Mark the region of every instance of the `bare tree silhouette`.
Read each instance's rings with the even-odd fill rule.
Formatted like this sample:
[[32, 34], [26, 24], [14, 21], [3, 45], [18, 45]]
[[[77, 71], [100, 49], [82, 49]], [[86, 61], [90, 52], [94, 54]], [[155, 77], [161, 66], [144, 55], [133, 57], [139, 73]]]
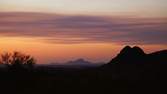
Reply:
[[8, 53], [9, 52], [1, 54], [0, 61], [1, 65], [2, 64], [8, 65], [6, 66], [9, 67], [11, 69], [16, 69], [14, 70], [19, 69], [24, 69], [22, 68], [26, 69], [24, 68], [31, 69], [32, 69], [34, 65], [36, 62], [36, 61], [32, 56], [28, 55], [18, 52]]

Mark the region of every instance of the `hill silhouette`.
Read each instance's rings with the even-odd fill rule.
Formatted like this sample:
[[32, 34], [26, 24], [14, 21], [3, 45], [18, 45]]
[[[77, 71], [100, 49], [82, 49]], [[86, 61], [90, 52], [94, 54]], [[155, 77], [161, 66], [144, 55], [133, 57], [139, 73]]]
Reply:
[[167, 79], [167, 75], [163, 75], [167, 73], [167, 50], [163, 50], [148, 54], [145, 53], [141, 48], [136, 46], [134, 47], [126, 46], [121, 50], [119, 54], [108, 63], [102, 66], [101, 68], [104, 72], [103, 73], [105, 74], [109, 72], [110, 72], [113, 79], [120, 79], [137, 80], [152, 80], [159, 79], [163, 80]]
[[139, 47], [136, 46], [131, 48], [130, 46], [127, 46], [123, 48], [117, 56], [110, 61], [107, 65], [109, 65], [113, 63], [127, 64], [128, 62], [128, 64], [133, 63], [133, 64], [138, 63], [155, 63], [156, 61], [157, 65], [159, 63], [167, 63], [167, 50], [158, 51], [153, 53], [147, 54]]
[[136, 46], [132, 48], [129, 46], [127, 46], [123, 48], [117, 56], [118, 57], [116, 57], [109, 63], [132, 63], [143, 62], [143, 58], [144, 60], [146, 55], [142, 49]]

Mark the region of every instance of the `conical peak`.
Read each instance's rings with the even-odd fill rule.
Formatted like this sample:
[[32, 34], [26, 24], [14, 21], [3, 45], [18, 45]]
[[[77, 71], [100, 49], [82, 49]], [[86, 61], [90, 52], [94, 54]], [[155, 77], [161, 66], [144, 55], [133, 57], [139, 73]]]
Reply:
[[132, 48], [129, 46], [125, 46], [120, 52], [120, 54], [126, 53], [130, 51]]

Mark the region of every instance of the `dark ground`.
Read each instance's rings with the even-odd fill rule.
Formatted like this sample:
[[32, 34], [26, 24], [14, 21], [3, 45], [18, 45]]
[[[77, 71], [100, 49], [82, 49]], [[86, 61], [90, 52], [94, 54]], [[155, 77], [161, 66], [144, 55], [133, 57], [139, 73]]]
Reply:
[[[143, 69], [140, 71], [136, 69], [134, 71], [134, 68], [122, 69], [118, 72], [118, 71], [114, 73], [113, 70], [109, 70], [109, 69], [105, 70], [100, 68], [88, 69], [81, 70], [77, 69], [71, 70], [73, 69], [64, 69], [53, 71], [48, 71], [44, 69], [37, 69], [29, 71], [16, 72], [10, 71], [2, 71], [1, 69], [0, 76], [0, 92], [5, 92], [1, 94], [54, 94], [58, 93], [62, 94], [67, 93], [77, 93], [81, 94], [86, 93], [90, 94], [92, 92], [93, 94], [95, 93], [108, 94], [119, 94], [132, 93], [136, 94], [137, 93], [139, 94], [147, 92], [149, 94], [156, 91], [159, 92], [163, 91], [158, 89], [166, 89], [167, 69], [166, 70], [167, 65], [164, 65], [158, 68], [153, 67], [150, 69], [146, 69], [142, 67]], [[123, 65], [126, 66], [128, 65]], [[156, 70], [159, 69], [161, 70]]]

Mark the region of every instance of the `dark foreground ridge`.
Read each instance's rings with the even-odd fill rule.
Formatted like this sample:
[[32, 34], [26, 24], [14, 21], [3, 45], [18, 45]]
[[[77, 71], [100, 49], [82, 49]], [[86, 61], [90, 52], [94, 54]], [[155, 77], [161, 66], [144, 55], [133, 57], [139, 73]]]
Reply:
[[[121, 50], [119, 54], [108, 63], [101, 66], [96, 67], [82, 68], [81, 69], [75, 68], [55, 68], [35, 66], [34, 64], [34, 60], [32, 57], [16, 53], [11, 56], [9, 54], [3, 55], [3, 60], [0, 60], [2, 64], [0, 70], [0, 93], [5, 94], [57, 94], [55, 93], [62, 94], [72, 93], [83, 94], [94, 94], [98, 93], [103, 94], [127, 94], [131, 93], [136, 94], [149, 94], [155, 92], [159, 93], [164, 92], [167, 80], [167, 50], [164, 50], [148, 54], [146, 54], [140, 47], [133, 47], [127, 46]], [[10, 61], [7, 57], [10, 57]], [[79, 60], [82, 61], [84, 60]]]

